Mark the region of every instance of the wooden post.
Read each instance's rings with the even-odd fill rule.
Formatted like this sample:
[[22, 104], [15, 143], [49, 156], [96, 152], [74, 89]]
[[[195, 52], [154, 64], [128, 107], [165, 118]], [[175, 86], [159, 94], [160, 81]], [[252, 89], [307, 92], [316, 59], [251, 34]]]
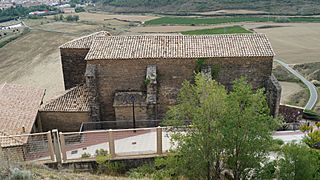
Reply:
[[109, 146], [109, 153], [110, 153], [112, 158], [114, 158], [116, 156], [115, 149], [115, 145], [113, 135], [112, 129], [111, 128], [108, 132]]
[[61, 151], [59, 134], [57, 129], [53, 129], [52, 131], [53, 137], [53, 141], [54, 149], [56, 160], [57, 163], [60, 164], [62, 163], [61, 156]]
[[53, 144], [52, 140], [51, 133], [49, 130], [47, 133], [48, 148], [49, 153], [52, 161], [55, 161], [55, 157], [54, 152]]
[[62, 158], [62, 162], [66, 162], [67, 158], [65, 144], [65, 139], [63, 134], [62, 133], [62, 132], [59, 133], [60, 137], [61, 150]]
[[157, 154], [162, 154], [162, 129], [159, 125], [156, 129], [156, 133], [157, 137], [156, 136], [157, 148]]

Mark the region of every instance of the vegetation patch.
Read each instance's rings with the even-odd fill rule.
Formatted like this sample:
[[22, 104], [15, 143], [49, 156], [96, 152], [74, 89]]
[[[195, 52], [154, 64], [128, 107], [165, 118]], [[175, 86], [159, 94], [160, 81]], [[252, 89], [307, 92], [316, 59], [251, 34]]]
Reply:
[[145, 22], [146, 25], [199, 25], [218, 24], [232, 23], [245, 22], [280, 22], [278, 23], [285, 22], [320, 22], [320, 17], [290, 17], [283, 19], [285, 18], [273, 17], [244, 17], [241, 16], [237, 17], [226, 17], [204, 18], [200, 18], [194, 17], [190, 18], [182, 17], [163, 17], [156, 19], [150, 20]]
[[287, 102], [284, 103], [292, 105], [296, 106], [303, 107], [306, 105], [309, 98], [309, 93], [308, 89], [305, 88], [305, 89], [298, 92], [292, 95], [291, 95], [289, 99], [291, 99]]
[[252, 33], [252, 32], [240, 26], [230, 26], [226, 27], [218, 28], [206, 29], [196, 30], [180, 32], [184, 35], [197, 35], [214, 34], [227, 34], [244, 33]]
[[280, 65], [276, 65], [272, 72], [273, 74], [277, 79], [277, 80], [281, 81], [292, 82], [297, 82], [297, 83], [301, 82], [300, 79], [295, 76], [287, 70], [287, 69]]
[[28, 33], [29, 31], [30, 33], [30, 29], [26, 28], [22, 31], [23, 32], [13, 35], [12, 35], [6, 38], [0, 39], [0, 48], [4, 47], [5, 45], [11, 42], [24, 35]]

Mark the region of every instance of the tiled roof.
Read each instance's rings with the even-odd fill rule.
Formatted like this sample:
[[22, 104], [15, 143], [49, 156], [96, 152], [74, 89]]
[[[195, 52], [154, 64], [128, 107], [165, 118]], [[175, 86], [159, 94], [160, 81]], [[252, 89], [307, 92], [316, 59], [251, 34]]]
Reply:
[[[41, 89], [37, 89], [14, 84], [2, 84], [0, 87], [0, 136], [7, 135], [26, 134], [31, 132], [33, 126], [36, 119], [37, 113], [43, 98], [45, 91]], [[7, 146], [5, 145], [18, 144], [24, 142], [18, 140], [12, 139], [12, 141], [1, 142], [1, 146]]]
[[85, 60], [104, 59], [140, 59], [147, 58], [145, 59], [156, 58], [198, 58], [221, 57], [259, 57], [274, 56], [274, 52], [265, 34], [233, 34], [231, 35], [203, 35], [197, 36], [175, 35], [142, 35], [120, 36], [112, 36], [96, 37], [91, 46]]
[[85, 111], [89, 111], [88, 98], [88, 91], [85, 85], [79, 85], [67, 91], [66, 92], [66, 93], [59, 97], [55, 99], [54, 99], [40, 109], [40, 111], [60, 112], [74, 112]]
[[106, 31], [101, 31], [89, 35], [78, 38], [68, 42], [60, 46], [60, 48], [64, 49], [65, 48], [74, 48], [85, 49], [89, 49], [93, 41], [96, 37], [98, 37], [102, 36], [102, 37], [106, 36], [110, 36], [110, 33]]

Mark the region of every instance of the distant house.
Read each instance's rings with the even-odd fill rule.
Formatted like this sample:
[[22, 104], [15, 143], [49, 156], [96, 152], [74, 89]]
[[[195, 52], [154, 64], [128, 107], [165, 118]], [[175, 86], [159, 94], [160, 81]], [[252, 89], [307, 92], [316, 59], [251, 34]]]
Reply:
[[[60, 109], [57, 111], [73, 111], [66, 116], [54, 115], [50, 117], [55, 116], [55, 121], [51, 118], [41, 118], [42, 124], [48, 124], [48, 129], [57, 127], [49, 124], [58, 124], [63, 127], [63, 121], [71, 127], [81, 126], [79, 120], [86, 122], [104, 123], [103, 128], [112, 128], [106, 122], [114, 121], [121, 128], [126, 128], [120, 124], [125, 121], [129, 124], [133, 121], [134, 116], [138, 126], [143, 127], [151, 125], [153, 120], [162, 120], [170, 106], [176, 105], [177, 97], [183, 81], [192, 81], [196, 70], [205, 73], [230, 89], [234, 80], [244, 75], [254, 88], [265, 88], [266, 95], [272, 116], [278, 114], [280, 100], [281, 88], [277, 80], [272, 74], [272, 68], [274, 52], [265, 34], [210, 35], [190, 36], [161, 34], [118, 36], [112, 36], [107, 32], [102, 31], [70, 41], [60, 47], [62, 66], [65, 88], [70, 90], [62, 98], [64, 103], [57, 102], [46, 106], [45, 111]], [[86, 105], [78, 99], [84, 97], [80, 94], [71, 93], [81, 87], [86, 89], [87, 94]], [[78, 116], [84, 113], [88, 113], [87, 119]]]
[[75, 8], [64, 8], [62, 9], [63, 13], [68, 14], [76, 13], [75, 12]]
[[[5, 136], [27, 134], [42, 131], [41, 125], [37, 118], [38, 114], [38, 110], [42, 102], [44, 96], [45, 90], [41, 89], [33, 88], [15, 84], [9, 84], [5, 83], [0, 85], [0, 136]], [[24, 149], [24, 144], [26, 144], [29, 138], [23, 137], [13, 137], [11, 138], [0, 138], [0, 147], [10, 149], [13, 154], [22, 156], [23, 153], [21, 153]], [[20, 159], [24, 159], [21, 156]]]

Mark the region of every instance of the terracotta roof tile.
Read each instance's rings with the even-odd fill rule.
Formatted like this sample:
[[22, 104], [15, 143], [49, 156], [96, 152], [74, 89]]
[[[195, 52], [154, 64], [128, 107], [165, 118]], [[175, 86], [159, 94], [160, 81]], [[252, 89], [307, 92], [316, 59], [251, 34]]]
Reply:
[[233, 34], [231, 35], [203, 35], [197, 36], [175, 35], [142, 35], [120, 36], [112, 36], [96, 37], [91, 46], [85, 60], [104, 59], [122, 59], [165, 58], [195, 58], [218, 57], [245, 57], [274, 56], [274, 52], [265, 34]]
[[[13, 84], [2, 84], [0, 87], [0, 136], [7, 135], [12, 135], [30, 133], [32, 130], [33, 125], [36, 119], [37, 114], [44, 95], [44, 90]], [[3, 146], [6, 144], [0, 144]], [[19, 142], [21, 141], [17, 141], [16, 144]]]
[[74, 48], [85, 49], [89, 49], [93, 41], [96, 37], [98, 37], [102, 36], [102, 37], [106, 36], [110, 36], [110, 33], [106, 31], [101, 31], [89, 35], [78, 38], [68, 42], [60, 46], [60, 48], [64, 49], [65, 48]]
[[41, 111], [69, 112], [88, 111], [89, 111], [88, 98], [88, 91], [85, 85], [79, 85], [67, 91], [66, 92], [66, 93], [59, 97], [55, 99], [54, 99], [47, 104], [43, 106], [40, 110]]

